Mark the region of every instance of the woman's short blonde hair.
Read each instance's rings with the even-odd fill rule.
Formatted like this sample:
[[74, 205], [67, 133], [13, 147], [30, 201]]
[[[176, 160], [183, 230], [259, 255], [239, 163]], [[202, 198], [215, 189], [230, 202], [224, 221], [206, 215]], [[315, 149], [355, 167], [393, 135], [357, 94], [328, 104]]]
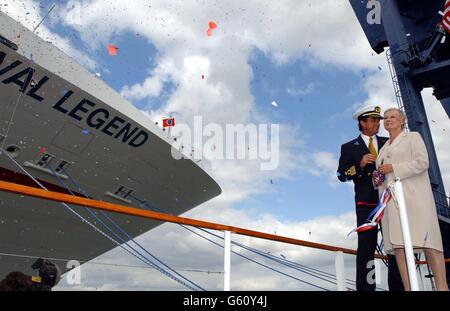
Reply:
[[405, 129], [405, 128], [407, 121], [406, 115], [401, 109], [393, 107], [394, 108], [388, 108], [386, 111], [385, 109], [384, 116], [387, 112], [392, 111], [396, 111], [404, 122], [402, 125], [402, 130]]

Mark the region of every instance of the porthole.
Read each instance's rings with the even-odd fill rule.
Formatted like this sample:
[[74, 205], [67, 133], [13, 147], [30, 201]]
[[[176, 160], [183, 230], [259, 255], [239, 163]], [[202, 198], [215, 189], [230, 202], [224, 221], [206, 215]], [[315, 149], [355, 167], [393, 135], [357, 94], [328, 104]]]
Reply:
[[20, 147], [19, 147], [15, 145], [8, 145], [5, 149], [6, 152], [13, 158], [15, 158], [19, 156], [20, 152]]

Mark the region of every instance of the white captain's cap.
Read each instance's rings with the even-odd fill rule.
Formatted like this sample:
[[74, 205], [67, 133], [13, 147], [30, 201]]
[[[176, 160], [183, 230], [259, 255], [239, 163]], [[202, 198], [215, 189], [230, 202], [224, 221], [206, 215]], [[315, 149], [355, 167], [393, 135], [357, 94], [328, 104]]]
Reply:
[[383, 117], [381, 115], [381, 108], [378, 106], [371, 105], [367, 105], [358, 109], [354, 114], [353, 117], [354, 120], [358, 121], [363, 117], [371, 117], [383, 119]]

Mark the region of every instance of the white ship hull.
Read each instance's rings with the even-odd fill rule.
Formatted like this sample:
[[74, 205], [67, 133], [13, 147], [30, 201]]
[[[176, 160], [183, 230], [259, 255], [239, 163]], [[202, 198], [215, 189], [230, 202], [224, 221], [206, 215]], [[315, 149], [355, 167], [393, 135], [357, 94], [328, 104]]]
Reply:
[[[176, 160], [172, 158], [170, 142], [166, 134], [129, 103], [105, 84], [52, 45], [42, 40], [16, 22], [0, 12], [0, 35], [18, 46], [17, 51], [0, 42], [0, 141], [18, 163], [51, 190], [63, 192], [67, 191], [59, 180], [63, 179], [79, 196], [81, 191], [69, 181], [72, 177], [91, 198], [129, 206], [145, 208], [152, 206], [162, 212], [178, 215], [220, 194], [221, 190], [215, 181], [195, 163], [189, 159]], [[79, 219], [59, 203], [41, 200], [0, 192], [0, 253], [84, 261], [94, 258], [117, 246]], [[107, 213], [111, 218], [134, 238], [162, 223], [122, 215]], [[6, 155], [0, 155], [0, 179], [35, 187], [39, 186], [28, 177]], [[0, 255], [0, 278], [12, 271], [30, 272], [31, 258]], [[54, 157], [49, 164], [54, 170], [65, 162], [71, 163], [67, 169], [67, 175], [61, 170], [58, 180], [45, 164], [39, 163], [44, 153]], [[78, 213], [107, 232], [83, 207], [73, 207]], [[135, 198], [148, 203], [146, 207], [140, 206]], [[59, 262], [60, 267], [65, 269], [65, 262]]]

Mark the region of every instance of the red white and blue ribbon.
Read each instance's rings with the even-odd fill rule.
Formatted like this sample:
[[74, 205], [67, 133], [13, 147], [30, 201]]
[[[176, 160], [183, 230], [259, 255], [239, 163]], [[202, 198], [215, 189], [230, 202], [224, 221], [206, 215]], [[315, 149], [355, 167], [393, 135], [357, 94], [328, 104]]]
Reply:
[[352, 230], [348, 235], [349, 235], [354, 232], [363, 232], [377, 227], [382, 218], [383, 214], [388, 202], [392, 199], [392, 194], [391, 187], [387, 187], [383, 192], [381, 195], [378, 205], [372, 210], [368, 217], [367, 221], [363, 224], [355, 229]]
[[445, 3], [444, 12], [442, 13], [443, 17], [442, 21], [441, 22], [442, 27], [449, 33], [450, 33], [450, 0], [447, 0]]

